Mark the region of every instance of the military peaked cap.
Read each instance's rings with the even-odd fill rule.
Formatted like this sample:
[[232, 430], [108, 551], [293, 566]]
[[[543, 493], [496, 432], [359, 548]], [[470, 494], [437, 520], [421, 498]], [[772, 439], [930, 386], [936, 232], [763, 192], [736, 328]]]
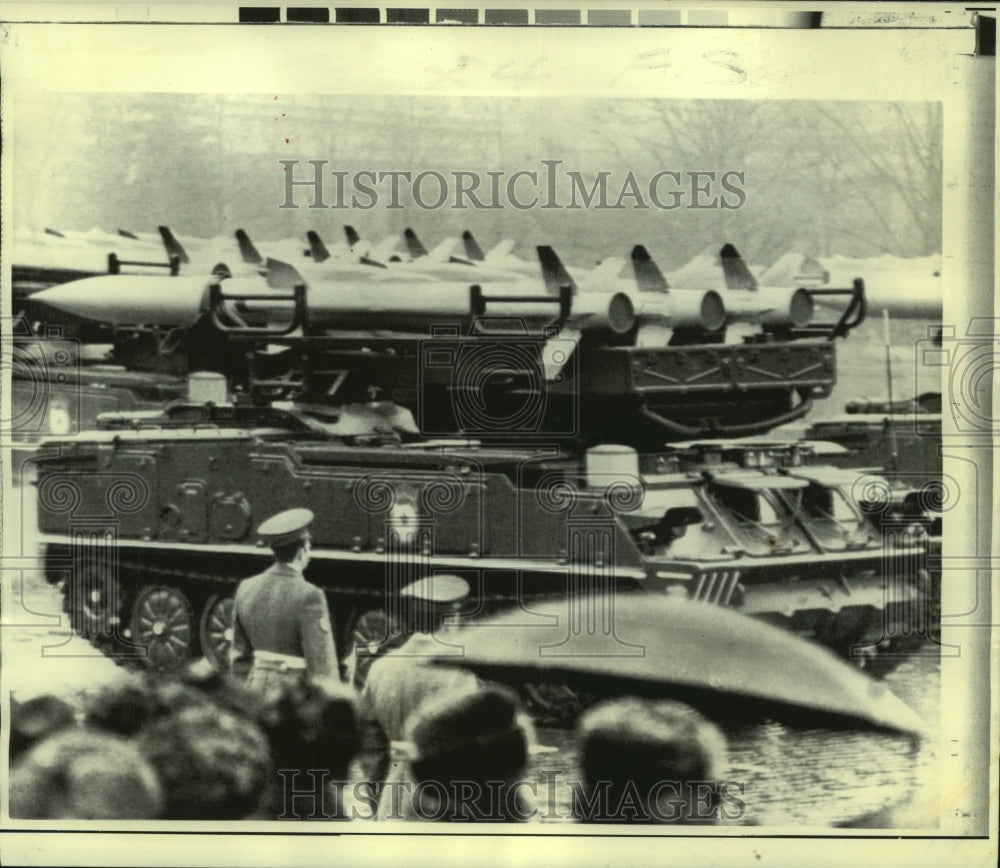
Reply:
[[297, 508], [284, 511], [269, 518], [259, 526], [258, 533], [262, 540], [269, 544], [273, 549], [296, 542], [306, 536], [308, 528], [314, 519], [314, 515], [312, 511], [302, 508]]
[[438, 604], [448, 604], [464, 599], [470, 593], [470, 586], [465, 580], [458, 576], [447, 574], [436, 574], [411, 583], [400, 590], [400, 596]]

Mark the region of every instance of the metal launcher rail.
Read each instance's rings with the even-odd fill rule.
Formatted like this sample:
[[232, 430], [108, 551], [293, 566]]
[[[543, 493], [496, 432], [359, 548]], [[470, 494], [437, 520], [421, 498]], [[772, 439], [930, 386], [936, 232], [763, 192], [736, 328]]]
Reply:
[[[383, 330], [373, 310], [368, 329], [340, 329], [334, 313], [319, 323], [310, 314], [305, 286], [269, 295], [227, 293], [225, 279], [210, 286], [210, 319], [221, 333], [250, 343], [246, 356], [252, 360], [248, 386], [256, 403], [277, 398], [329, 404], [364, 401], [366, 392], [424, 415], [423, 433], [490, 437], [488, 430], [474, 432], [454, 413], [457, 405], [496, 402], [498, 416], [532, 400], [542, 390], [547, 418], [531, 431], [540, 434], [569, 430], [568, 418], [577, 418], [572, 440], [615, 442], [626, 436], [642, 446], [698, 436], [738, 437], [762, 432], [805, 416], [815, 399], [828, 396], [836, 381], [835, 338], [845, 336], [865, 319], [865, 283], [857, 278], [851, 288], [808, 289], [813, 295], [848, 299], [838, 319], [799, 327], [762, 327], [739, 343], [712, 342], [635, 344], [640, 325], [624, 334], [602, 326], [589, 333], [575, 327], [585, 306], [569, 286], [560, 286], [557, 294], [506, 294], [499, 288], [488, 293], [479, 285], [469, 286], [467, 315], [441, 317], [442, 327], [425, 333]], [[238, 315], [241, 303], [281, 302], [281, 322], [249, 327]], [[274, 376], [274, 346], [285, 347], [286, 370]], [[545, 358], [555, 344], [566, 341], [556, 370]], [[471, 394], [489, 379], [479, 375], [492, 364], [496, 368], [487, 393]], [[253, 353], [254, 343], [265, 341], [273, 348], [266, 356]], [[546, 303], [555, 307], [550, 318], [535, 311]], [[538, 328], [511, 329], [519, 318]], [[454, 359], [452, 364], [430, 363], [432, 349], [436, 358]], [[462, 373], [475, 369], [478, 380]]]

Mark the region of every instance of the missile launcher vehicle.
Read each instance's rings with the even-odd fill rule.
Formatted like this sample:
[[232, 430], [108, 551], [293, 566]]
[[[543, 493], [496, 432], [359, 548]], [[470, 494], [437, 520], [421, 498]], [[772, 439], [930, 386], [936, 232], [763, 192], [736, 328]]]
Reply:
[[[218, 277], [199, 304], [199, 322], [212, 323], [219, 344], [246, 361], [243, 378], [194, 374], [191, 394], [166, 408], [104, 413], [96, 430], [44, 442], [36, 454], [39, 528], [47, 547], [48, 578], [62, 585], [74, 628], [112, 654], [171, 670], [199, 653], [224, 666], [235, 586], [270, 563], [255, 528], [272, 513], [303, 506], [316, 513], [308, 578], [327, 591], [339, 650], [345, 657], [366, 614], [399, 608], [401, 586], [437, 572], [462, 575], [473, 589], [461, 618], [519, 604], [529, 617], [533, 598], [570, 596], [569, 641], [579, 630], [604, 631], [612, 654], [629, 640], [614, 634], [613, 599], [616, 593], [678, 594], [781, 624], [876, 669], [889, 667], [911, 608], [919, 603], [926, 548], [919, 539], [903, 538], [888, 553], [878, 527], [852, 496], [858, 474], [818, 462], [810, 444], [734, 443], [726, 439], [762, 433], [801, 415], [836, 382], [835, 342], [864, 319], [864, 288], [805, 290], [843, 298], [845, 310], [836, 322], [802, 322], [799, 290], [781, 295], [799, 314], [778, 315], [771, 296], [756, 313], [705, 318], [705, 297], [673, 299], [684, 290], [592, 293], [557, 275], [556, 292], [528, 293], [521, 286], [467, 287], [467, 315], [434, 312], [434, 293], [405, 303], [423, 309], [413, 330], [384, 330], [378, 292], [372, 287], [367, 319], [356, 299], [344, 326], [332, 312], [336, 299], [302, 285], [264, 290]], [[639, 277], [649, 257], [632, 256]]]

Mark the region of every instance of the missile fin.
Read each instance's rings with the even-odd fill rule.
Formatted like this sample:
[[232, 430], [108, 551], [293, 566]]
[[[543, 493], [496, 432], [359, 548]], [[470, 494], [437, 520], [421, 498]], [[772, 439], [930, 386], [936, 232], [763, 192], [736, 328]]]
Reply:
[[428, 251], [419, 239], [415, 232], [412, 228], [407, 227], [404, 231], [404, 235], [408, 253], [412, 259], [417, 259], [428, 255]]
[[486, 255], [486, 261], [492, 261], [502, 259], [511, 254], [516, 242], [512, 239], [505, 239], [493, 247]]
[[345, 225], [344, 229], [349, 249], [350, 248], [354, 248], [361, 240], [361, 238], [352, 225]]
[[663, 273], [652, 259], [645, 247], [640, 244], [634, 247], [631, 254], [631, 259], [637, 283], [640, 291], [645, 292], [669, 292], [669, 285]]
[[428, 255], [429, 260], [435, 262], [444, 262], [448, 261], [452, 250], [457, 244], [457, 239], [453, 238], [447, 238], [438, 244]]
[[168, 257], [177, 256], [181, 263], [187, 264], [191, 261], [183, 247], [167, 226], [159, 226], [158, 229], [165, 247]]
[[462, 237], [467, 259], [474, 261], [484, 261], [485, 257], [484, 252], [469, 229], [462, 232]]
[[263, 263], [264, 259], [254, 245], [247, 233], [242, 229], [237, 229], [235, 233], [243, 261], [249, 264], [258, 265]]
[[[389, 235], [384, 238], [377, 244], [370, 247], [364, 253], [365, 256], [376, 260], [381, 260], [384, 258], [389, 257], [392, 252], [398, 243], [398, 236], [394, 235]], [[394, 261], [401, 261], [397, 259]]]
[[46, 227], [44, 231], [46, 234], [51, 235], [62, 238], [65, 238], [65, 235], [57, 230]]
[[135, 240], [139, 240], [137, 235], [127, 230], [123, 229], [117, 229], [117, 235], [127, 238]]
[[727, 243], [722, 248], [719, 255], [724, 272], [727, 288], [731, 290], [756, 290], [758, 286], [756, 279], [736, 249], [732, 244]]
[[312, 258], [315, 262], [320, 263], [325, 261], [330, 258], [330, 254], [324, 243], [316, 231], [310, 230], [306, 233]]
[[813, 280], [822, 284], [828, 284], [830, 280], [830, 272], [816, 259], [806, 255], [801, 262], [797, 277], [807, 280]]
[[547, 292], [558, 296], [561, 286], [570, 286], [575, 294], [577, 290], [576, 284], [552, 247], [544, 244], [536, 247]]
[[278, 288], [292, 288], [305, 282], [301, 275], [295, 267], [285, 262], [268, 257], [265, 262], [267, 271], [266, 276], [268, 286]]
[[574, 351], [579, 345], [582, 335], [579, 330], [568, 327], [564, 327], [560, 332], [558, 340], [552, 341], [547, 341], [542, 350], [542, 362], [547, 382], [555, 381], [569, 362], [573, 354], [566, 352], [566, 341], [571, 340], [574, 345]]

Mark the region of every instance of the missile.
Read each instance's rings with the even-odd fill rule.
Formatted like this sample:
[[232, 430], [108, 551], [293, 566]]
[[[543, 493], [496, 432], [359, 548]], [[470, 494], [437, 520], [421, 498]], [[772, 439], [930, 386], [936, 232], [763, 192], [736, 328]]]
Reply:
[[538, 252], [546, 285], [549, 292], [556, 292], [560, 287], [569, 286], [574, 290], [574, 305], [594, 293], [618, 292], [628, 298], [633, 308], [636, 321], [641, 324], [653, 324], [673, 328], [697, 328], [712, 332], [721, 328], [726, 322], [726, 306], [720, 294], [712, 290], [673, 291], [668, 288], [666, 280], [640, 244], [633, 252], [633, 268], [639, 259], [635, 284], [621, 279], [607, 277], [608, 272], [594, 272], [578, 284], [568, 272], [553, 249], [547, 246], [538, 246]]
[[[324, 329], [380, 329], [426, 333], [435, 326], [465, 321], [476, 313], [488, 320], [503, 321], [507, 327], [524, 325], [531, 329], [538, 329], [554, 323], [561, 317], [560, 298], [540, 296], [535, 283], [530, 281], [514, 281], [490, 284], [477, 284], [438, 282], [390, 282], [352, 286], [328, 280], [315, 280], [308, 283], [307, 294], [310, 322]], [[585, 332], [607, 330], [618, 335], [626, 334], [636, 326], [637, 313], [629, 297], [623, 293], [594, 293], [584, 298], [573, 298], [563, 326]], [[257, 309], [251, 299], [247, 309]], [[273, 303], [267, 302], [268, 310], [275, 310]]]
[[779, 325], [800, 328], [807, 326], [813, 319], [815, 308], [812, 296], [807, 289], [799, 287], [761, 287], [734, 246], [727, 243], [719, 253], [728, 291], [725, 298], [727, 317], [731, 322], [750, 322], [762, 325]]
[[811, 257], [795, 252], [786, 252], [759, 276], [759, 281], [766, 285], [787, 285], [792, 284], [816, 286], [820, 286], [828, 284], [830, 280], [830, 273], [819, 261]]
[[780, 325], [802, 328], [812, 323], [815, 307], [812, 295], [805, 288], [760, 287], [752, 292], [727, 294], [725, 303], [728, 319], [732, 322], [749, 322], [760, 325]]
[[[726, 322], [726, 306], [715, 291], [640, 291], [628, 281], [613, 279], [592, 282], [585, 291], [580, 291], [551, 248], [538, 248], [550, 293], [540, 293], [537, 282], [524, 278], [488, 281], [356, 280], [323, 273], [323, 268], [312, 264], [304, 277], [295, 266], [270, 258], [266, 260], [266, 276], [232, 276], [226, 266], [218, 265], [213, 276], [169, 277], [138, 275], [104, 275], [67, 283], [37, 294], [37, 301], [77, 316], [119, 326], [183, 327], [192, 324], [209, 309], [209, 288], [216, 283], [222, 290], [229, 319], [239, 324], [249, 315], [272, 324], [290, 322], [294, 308], [292, 289], [305, 285], [310, 325], [321, 330], [387, 330], [426, 334], [436, 325], [468, 322], [474, 316], [538, 330], [548, 326], [615, 339], [635, 334], [636, 328], [645, 324], [673, 328], [691, 326], [714, 331]], [[649, 262], [639, 285], [648, 290], [653, 267]]]
[[[858, 259], [836, 256], [820, 261], [800, 253], [786, 253], [757, 279], [760, 283], [769, 286], [793, 284], [806, 287], [849, 286], [857, 274], [864, 274], [867, 314], [879, 316], [886, 310], [895, 318], [938, 321], [942, 318], [943, 292], [939, 263], [931, 257], [912, 259], [885, 257]], [[843, 306], [841, 301], [820, 295], [814, 299], [818, 311], [827, 314], [839, 314]]]
[[[257, 277], [230, 277], [225, 270], [209, 278], [193, 276], [104, 275], [66, 283], [36, 294], [37, 301], [76, 316], [119, 326], [181, 327], [190, 325], [208, 311], [210, 286], [217, 283], [230, 300], [226, 308], [237, 322], [249, 314], [287, 321], [293, 310], [292, 294], [287, 301], [274, 299], [276, 288], [287, 289], [304, 282], [291, 265], [278, 263], [268, 271], [268, 279]], [[502, 319], [508, 324], [517, 319], [536, 329], [560, 319], [560, 299], [539, 296], [535, 284], [529, 281], [495, 285], [485, 294], [480, 287], [459, 283], [423, 282], [349, 283], [316, 278], [308, 283], [307, 295], [310, 323], [321, 329], [382, 330], [427, 333], [433, 326], [470, 320], [472, 315], [474, 290], [478, 290], [488, 318]], [[628, 333], [636, 324], [637, 314], [629, 297], [622, 293], [593, 293], [573, 302], [563, 325], [585, 332], [604, 329], [620, 334]]]
[[[193, 324], [208, 308], [208, 288], [214, 280], [203, 275], [166, 277], [159, 275], [101, 275], [59, 285], [37, 293], [34, 298], [39, 302], [75, 316], [118, 326], [152, 326], [175, 327]], [[215, 280], [225, 280], [227, 290], [248, 297], [256, 295], [273, 295], [274, 291], [262, 277], [224, 277], [216, 276]]]
[[[637, 283], [645, 305], [666, 304], [672, 316], [672, 322], [677, 327], [703, 328], [713, 333], [726, 323], [726, 305], [719, 293], [713, 290], [696, 290], [670, 289], [666, 279], [643, 245], [637, 245], [633, 248], [631, 259]], [[656, 293], [668, 298], [658, 302]]]

